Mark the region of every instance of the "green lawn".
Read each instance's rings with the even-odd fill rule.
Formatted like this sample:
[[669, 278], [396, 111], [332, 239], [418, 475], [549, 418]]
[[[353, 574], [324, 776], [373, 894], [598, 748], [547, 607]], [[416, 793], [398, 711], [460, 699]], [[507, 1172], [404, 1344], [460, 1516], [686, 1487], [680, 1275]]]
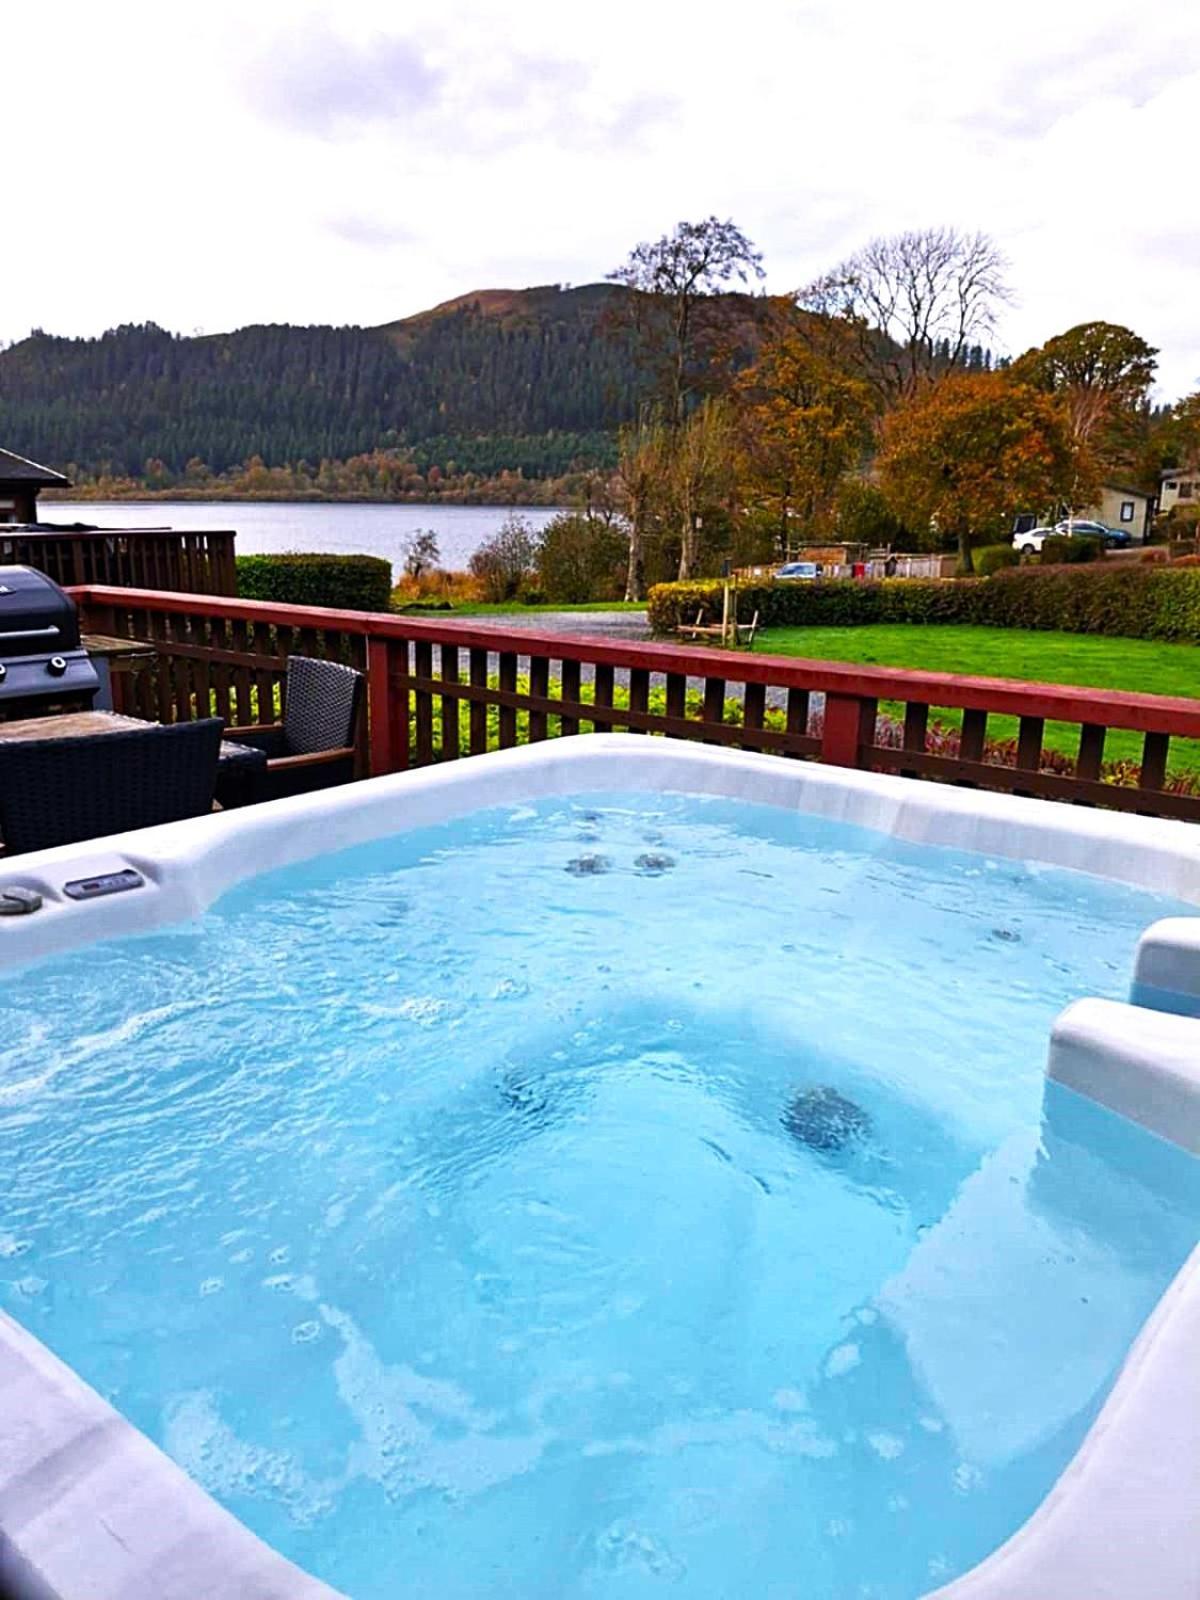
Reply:
[[[772, 628], [759, 635], [762, 652], [974, 676], [986, 676], [1190, 697], [1200, 696], [1200, 649], [1192, 645], [1103, 636], [966, 626], [921, 626], [900, 624], [856, 627]], [[1141, 759], [1141, 735], [1110, 732], [1105, 749], [1106, 759]], [[1047, 747], [1072, 753], [1078, 750], [1079, 728], [1070, 724], [1047, 723], [1045, 739]], [[1200, 772], [1200, 741], [1173, 741], [1171, 770]], [[1015, 718], [991, 717], [987, 726], [990, 738], [1016, 737]], [[936, 715], [944, 726], [958, 726], [962, 715], [946, 709]]]

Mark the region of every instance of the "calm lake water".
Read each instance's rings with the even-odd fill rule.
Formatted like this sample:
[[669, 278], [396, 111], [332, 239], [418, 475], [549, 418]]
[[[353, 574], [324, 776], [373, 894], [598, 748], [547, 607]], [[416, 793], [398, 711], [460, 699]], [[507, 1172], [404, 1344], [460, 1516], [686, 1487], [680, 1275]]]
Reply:
[[41, 510], [44, 519], [64, 524], [76, 520], [104, 527], [172, 527], [181, 529], [236, 530], [239, 554], [311, 551], [371, 554], [391, 560], [395, 572], [401, 567], [405, 540], [417, 530], [432, 530], [438, 538], [442, 565], [453, 570], [464, 569], [470, 556], [514, 510], [539, 530], [561, 508], [472, 506], [429, 504], [347, 504], [271, 502], [54, 502], [43, 500]]

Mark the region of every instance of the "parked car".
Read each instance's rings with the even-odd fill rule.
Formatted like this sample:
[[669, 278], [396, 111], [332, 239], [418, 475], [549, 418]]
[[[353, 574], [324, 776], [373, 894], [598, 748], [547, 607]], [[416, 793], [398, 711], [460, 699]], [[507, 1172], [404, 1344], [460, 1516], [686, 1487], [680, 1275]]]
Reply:
[[817, 563], [806, 561], [798, 561], [785, 564], [776, 570], [774, 575], [777, 580], [813, 581], [821, 577], [821, 568]]
[[1049, 527], [1035, 527], [1013, 535], [1012, 542], [1013, 546], [1021, 556], [1040, 554], [1045, 538], [1056, 533], [1056, 529]]
[[1012, 544], [1021, 556], [1040, 554], [1047, 536], [1100, 539], [1109, 548], [1123, 548], [1131, 543], [1130, 535], [1123, 530], [1112, 529], [1102, 524], [1088, 520], [1064, 521], [1052, 527], [1037, 527], [1013, 535]]
[[1126, 548], [1133, 542], [1130, 533], [1123, 529], [1115, 529], [1091, 520], [1065, 520], [1057, 523], [1054, 532], [1062, 535], [1095, 537], [1103, 540], [1107, 548]]

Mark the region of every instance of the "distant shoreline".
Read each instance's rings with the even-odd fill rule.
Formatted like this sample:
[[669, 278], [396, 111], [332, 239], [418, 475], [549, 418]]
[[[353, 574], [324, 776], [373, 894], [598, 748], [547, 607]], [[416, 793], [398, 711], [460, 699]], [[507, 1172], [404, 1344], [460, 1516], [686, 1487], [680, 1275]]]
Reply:
[[129, 503], [185, 502], [243, 504], [331, 504], [449, 506], [469, 506], [519, 509], [523, 507], [554, 507], [563, 505], [565, 496], [560, 492], [543, 499], [526, 495], [519, 498], [487, 494], [445, 493], [431, 496], [427, 489], [424, 493], [396, 496], [377, 496], [289, 492], [271, 493], [230, 493], [192, 488], [127, 491], [89, 489], [85, 491], [44, 492], [38, 497], [41, 506]]

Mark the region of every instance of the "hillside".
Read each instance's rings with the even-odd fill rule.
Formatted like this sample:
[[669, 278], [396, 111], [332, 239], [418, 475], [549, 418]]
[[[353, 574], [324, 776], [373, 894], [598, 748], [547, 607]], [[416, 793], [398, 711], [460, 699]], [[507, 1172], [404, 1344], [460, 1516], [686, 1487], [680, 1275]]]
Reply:
[[176, 474], [197, 457], [217, 473], [257, 455], [269, 466], [301, 461], [341, 460], [380, 448], [403, 448], [423, 468], [453, 460], [459, 468], [483, 474], [516, 467], [530, 476], [552, 475], [611, 457], [613, 430], [636, 410], [640, 383], [629, 346], [600, 323], [623, 289], [603, 284], [571, 289], [488, 290], [473, 293], [380, 328], [260, 325], [220, 335], [176, 336], [152, 324], [122, 327], [88, 340], [37, 333], [0, 353], [0, 440], [9, 448], [69, 471], [141, 476], [155, 460]]

